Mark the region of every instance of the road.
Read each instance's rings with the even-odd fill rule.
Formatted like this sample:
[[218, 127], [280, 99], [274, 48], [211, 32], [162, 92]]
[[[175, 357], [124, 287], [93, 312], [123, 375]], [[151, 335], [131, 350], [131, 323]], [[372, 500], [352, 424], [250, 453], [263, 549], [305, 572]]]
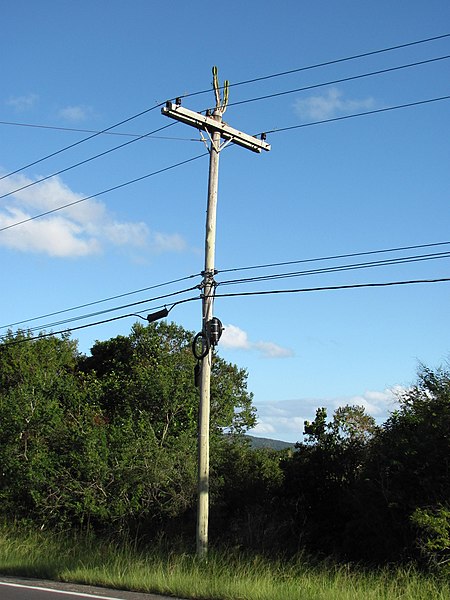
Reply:
[[1, 600], [73, 600], [80, 599], [93, 600], [97, 599], [102, 600], [181, 600], [158, 595], [123, 591], [114, 590], [105, 588], [48, 581], [20, 578], [0, 577], [0, 596]]

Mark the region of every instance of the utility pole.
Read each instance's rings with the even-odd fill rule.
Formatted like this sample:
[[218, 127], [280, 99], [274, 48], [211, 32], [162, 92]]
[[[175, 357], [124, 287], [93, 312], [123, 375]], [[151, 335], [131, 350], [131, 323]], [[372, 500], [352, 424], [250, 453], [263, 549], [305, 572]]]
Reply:
[[[258, 153], [262, 150], [270, 151], [270, 146], [265, 141], [232, 128], [223, 122], [222, 118], [228, 102], [228, 80], [224, 85], [224, 96], [221, 100], [216, 67], [213, 67], [213, 84], [217, 105], [211, 115], [208, 110], [206, 116], [182, 107], [179, 99], [174, 103], [168, 101], [162, 109], [162, 114], [180, 121], [207, 133], [210, 139], [209, 156], [210, 154], [205, 246], [205, 258], [202, 287], [202, 326], [201, 335], [203, 345], [200, 368], [200, 397], [198, 427], [198, 493], [197, 516], [197, 554], [201, 557], [206, 557], [208, 550], [209, 494], [209, 438], [210, 416], [210, 386], [212, 359], [212, 351], [211, 346], [217, 344], [219, 335], [212, 335], [213, 313], [213, 301], [216, 284], [214, 279], [215, 266], [216, 212], [217, 207], [219, 155], [224, 146], [231, 142]], [[225, 142], [221, 143], [222, 138]]]

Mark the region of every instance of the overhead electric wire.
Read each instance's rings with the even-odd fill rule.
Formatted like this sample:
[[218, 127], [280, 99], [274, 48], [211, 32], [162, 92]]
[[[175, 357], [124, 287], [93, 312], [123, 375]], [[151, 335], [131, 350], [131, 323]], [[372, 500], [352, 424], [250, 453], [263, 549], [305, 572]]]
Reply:
[[124, 147], [134, 143], [146, 137], [150, 137], [153, 133], [161, 131], [173, 126], [177, 122], [172, 122], [155, 130], [142, 135], [142, 136], [133, 139], [95, 155], [53, 173], [8, 192], [0, 196], [0, 199], [10, 196], [33, 186], [41, 183], [51, 178], [61, 174], [99, 158]]
[[[438, 279], [431, 279], [409, 280], [386, 282], [370, 283], [332, 286], [283, 290], [267, 290], [252, 292], [247, 292], [220, 294], [214, 294], [215, 298], [255, 296], [266, 295], [271, 295], [291, 293], [300, 293], [354, 289], [369, 288], [380, 288], [405, 285], [424, 284], [450, 282], [450, 278], [440, 278]], [[121, 319], [139, 315], [132, 313], [113, 317], [100, 321], [86, 324], [54, 332], [46, 333], [42, 333], [37, 336], [2, 342], [3, 347], [37, 340], [46, 337], [50, 337], [62, 334], [67, 334], [79, 330], [111, 322]], [[177, 305], [201, 299], [200, 296], [181, 300], [173, 304], [170, 309], [171, 310]]]
[[[56, 126], [37, 124], [6, 121], [0, 121], [0, 125], [18, 126], [19, 127], [44, 129], [68, 132], [93, 133], [116, 136], [140, 138], [148, 136], [137, 133], [118, 132], [108, 131], [104, 131], [85, 129], [75, 128]], [[151, 135], [151, 139], [158, 139], [182, 141], [197, 142], [201, 142], [201, 140], [197, 138], [190, 138], [167, 136], [161, 136]], [[1, 180], [4, 177], [0, 177]]]
[[[308, 70], [370, 56], [434, 41], [450, 37], [449, 33], [402, 44], [332, 60], [256, 78], [230, 84], [230, 87], [234, 87]], [[0, 177], [1, 180], [24, 170], [94, 138], [102, 134], [112, 133], [111, 130], [115, 128], [161, 107], [165, 103], [158, 103], [157, 105], [139, 112], [100, 131], [82, 130], [76, 130], [72, 128], [57, 128], [61, 129], [92, 133], [89, 136], [38, 159]], [[449, 58], [449, 55], [426, 60], [350, 77], [296, 89], [230, 103], [229, 106], [252, 102], [265, 99], [334, 84], [405, 68], [416, 66]], [[210, 92], [210, 89], [179, 96], [180, 99]], [[68, 170], [103, 155], [102, 153], [66, 169]], [[137, 135], [138, 139], [152, 135], [150, 134]], [[131, 135], [118, 132], [114, 133], [118, 135]], [[54, 174], [40, 180], [41, 181], [55, 175]], [[2, 121], [3, 124], [12, 124]], [[34, 185], [39, 182], [34, 182], [30, 185]], [[39, 128], [48, 126], [35, 126]], [[112, 149], [104, 153], [114, 151]], [[65, 172], [63, 170], [55, 174]]]
[[[450, 55], [444, 56], [426, 60], [367, 73], [303, 87], [249, 99], [243, 100], [228, 104], [228, 106], [238, 105], [276, 97], [316, 88], [363, 78], [395, 71], [402, 69], [426, 64], [450, 58]], [[0, 195], [0, 200], [61, 174], [99, 158], [132, 144], [146, 137], [150, 137], [155, 133], [164, 130], [177, 124], [175, 121], [169, 124], [147, 133], [76, 163], [37, 180], [10, 191], [4, 194]], [[360, 116], [393, 109], [384, 108], [373, 111], [367, 111], [354, 116]], [[266, 131], [265, 133], [272, 133], [287, 130], [291, 128], [278, 128], [275, 130]], [[417, 103], [412, 104], [403, 105], [403, 109], [407, 106], [417, 105]], [[334, 120], [343, 119], [350, 116], [335, 118]], [[323, 122], [329, 122], [330, 120], [320, 121]], [[425, 104], [425, 101], [420, 102]]]
[[386, 266], [393, 266], [439, 259], [446, 258], [450, 258], [450, 252], [438, 253], [386, 259], [377, 261], [332, 266], [309, 270], [258, 276], [224, 281], [218, 283], [219, 286], [241, 284], [275, 280], [276, 279], [284, 279], [311, 275], [324, 274]]
[[250, 266], [241, 267], [217, 270], [217, 273], [237, 272], [237, 271], [284, 266], [329, 260], [362, 256], [392, 252], [396, 252], [408, 250], [426, 248], [446, 245], [450, 245], [450, 241], [445, 241], [441, 242], [438, 242], [405, 246], [376, 250], [349, 253], [337, 255], [331, 255], [320, 257], [273, 263], [268, 263]]
[[307, 91], [321, 87], [338, 84], [373, 76], [397, 71], [408, 68], [415, 67], [443, 60], [450, 59], [450, 54], [430, 59], [388, 68], [352, 76], [331, 80], [324, 82], [301, 87], [251, 98], [229, 103], [228, 107], [240, 105], [287, 95], [300, 92]]
[[[42, 324], [28, 329], [28, 331], [32, 332], [40, 330], [44, 330], [50, 328], [98, 316], [112, 312], [153, 302], [189, 292], [199, 288], [197, 285], [189, 288], [147, 299], [107, 309], [73, 317], [55, 322]], [[5, 338], [5, 336], [0, 336], [0, 338]]]
[[[140, 317], [140, 315], [135, 313], [128, 313], [130, 314], [121, 315], [107, 319], [70, 328], [61, 330], [56, 332], [50, 332], [46, 333], [42, 332], [38, 335], [33, 337], [26, 337], [8, 341], [0, 342], [3, 347], [4, 347], [37, 340], [48, 337], [51, 337], [62, 334], [68, 334], [75, 331], [119, 320], [125, 318], [133, 317], [137, 316]], [[169, 310], [172, 310], [175, 306], [200, 299], [200, 297], [193, 297], [178, 301], [172, 304]]]
[[[313, 258], [262, 264], [235, 268], [218, 270], [216, 273], [224, 273], [292, 265], [355, 257], [425, 248], [436, 247], [450, 244], [450, 240], [443, 242], [439, 242], [397, 247], [385, 249], [350, 253]], [[73, 311], [136, 294], [170, 285], [191, 279], [195, 277], [199, 277], [202, 273], [195, 273], [187, 276], [131, 291], [119, 294], [52, 312], [10, 323], [0, 325], [0, 330], [20, 325]], [[256, 278], [249, 278], [240, 280], [219, 282], [219, 285], [225, 285], [237, 282], [238, 283], [260, 279]], [[416, 255], [415, 257], [404, 257], [389, 259], [391, 261], [404, 261], [405, 259], [418, 258]], [[313, 273], [322, 271], [322, 268], [317, 270], [300, 272], [301, 273]], [[345, 270], [348, 265], [344, 265], [331, 268]], [[366, 264], [370, 265], [377, 264], [381, 261], [377, 261]], [[422, 255], [425, 256], [435, 256], [435, 254]], [[328, 269], [323, 269], [324, 272], [328, 272]], [[269, 279], [273, 277], [269, 275]]]
[[228, 285], [244, 283], [249, 283], [257, 281], [268, 281], [274, 279], [279, 279], [290, 278], [300, 276], [339, 272], [343, 271], [385, 266], [392, 266], [439, 259], [444, 258], [450, 258], [450, 252], [439, 253], [401, 257], [369, 262], [334, 266], [308, 270], [257, 276], [219, 282], [219, 285]]
[[[194, 161], [205, 156], [210, 155], [208, 151], [196, 156], [163, 168], [145, 175], [112, 187], [92, 195], [82, 198], [70, 203], [55, 208], [0, 228], [0, 232], [10, 229], [58, 211], [116, 190], [138, 182]], [[450, 95], [444, 97], [428, 99], [407, 104], [405, 104], [348, 115], [325, 120], [307, 123], [281, 128], [266, 131], [265, 133], [276, 133], [289, 130], [336, 121], [390, 111], [450, 99]]]
[[209, 151], [201, 154], [160, 169], [139, 177], [117, 185], [102, 191], [55, 208], [22, 220], [0, 228], [0, 232], [7, 230], [59, 211], [105, 194], [125, 187], [138, 182], [189, 163], [192, 162], [209, 154]]
[[[299, 124], [297, 125], [269, 130], [264, 133], [269, 134], [325, 123], [390, 111], [396, 110], [449, 99], [450, 96], [443, 96], [443, 97], [428, 99], [415, 102], [368, 111], [312, 122]], [[0, 232], [74, 205], [137, 182], [147, 178], [187, 163], [206, 155], [209, 153], [204, 153], [186, 161], [181, 162], [113, 187], [93, 195], [78, 200], [1, 228]], [[254, 101], [293, 92], [331, 84], [341, 81], [359, 78], [370, 75], [382, 73], [398, 69], [443, 59], [444, 58], [450, 58], [450, 54], [446, 57], [442, 57], [389, 69], [351, 77], [340, 80], [315, 85], [270, 95], [246, 100], [238, 103]], [[114, 150], [111, 149], [51, 175], [45, 178], [4, 194], [1, 198], [6, 197], [51, 177], [108, 153]], [[117, 149], [137, 140], [133, 140], [114, 148]], [[163, 129], [172, 125], [172, 123], [168, 125], [156, 131]]]
[[[450, 55], [435, 58], [381, 70], [369, 73], [358, 75], [305, 87], [245, 100], [230, 104], [229, 105], [246, 103], [270, 98], [332, 84], [397, 70], [409, 67], [421, 65], [439, 60], [450, 58]], [[264, 133], [276, 133], [318, 124], [341, 120], [399, 109], [442, 100], [450, 98], [450, 96], [436, 98], [374, 110], [328, 119], [286, 127], [273, 129]], [[2, 195], [0, 198], [4, 198], [49, 179], [55, 176], [130, 144], [145, 137], [174, 125], [174, 123], [165, 126], [101, 153], [58, 171], [52, 174]], [[0, 228], [0, 232], [41, 217], [83, 201], [114, 190], [136, 182], [184, 163], [182, 162], [165, 169], [144, 176], [114, 187], [99, 193], [48, 211], [2, 228]], [[0, 180], [24, 169], [30, 164], [20, 169], [3, 176]], [[84, 142], [101, 133], [100, 132], [84, 139]], [[125, 121], [130, 120], [144, 113], [140, 113], [134, 117], [131, 117]], [[112, 126], [104, 131], [104, 132], [116, 127]], [[143, 112], [148, 112], [156, 107], [151, 108]], [[42, 161], [51, 156], [50, 155], [41, 159]]]
[[[407, 68], [414, 67], [450, 58], [450, 55], [443, 56], [389, 68], [330, 81], [302, 87], [258, 97], [229, 103], [228, 106], [238, 105], [277, 97], [339, 83], [346, 82], [372, 76], [400, 70]], [[155, 133], [164, 130], [177, 124], [175, 121], [169, 124], [147, 133], [74, 164], [53, 173], [42, 178], [10, 191], [0, 196], [0, 199], [4, 198], [45, 181], [53, 177], [61, 174], [118, 150], [134, 143], [146, 137], [150, 137]], [[373, 113], [370, 111], [358, 115]], [[286, 130], [286, 128], [276, 130], [279, 131]], [[379, 109], [380, 112], [388, 109]], [[0, 180], [4, 178], [0, 176]], [[273, 129], [270, 133], [274, 132]]]
[[[441, 35], [409, 42], [402, 44], [367, 52], [296, 68], [229, 84], [229, 87], [236, 87], [293, 74], [305, 71], [350, 61], [375, 55], [418, 45], [435, 41], [450, 37], [450, 33], [446, 33]], [[113, 132], [112, 129], [126, 122], [162, 106], [164, 104], [159, 102], [156, 106], [131, 117], [130, 118], [103, 130], [95, 130], [36, 124], [22, 123], [6, 121], [0, 121], [0, 124], [7, 125], [56, 130], [72, 132], [89, 133], [97, 135], [105, 134], [119, 136], [140, 137], [140, 134], [127, 133], [123, 132]], [[202, 94], [208, 93], [212, 90], [209, 88], [204, 90], [177, 96], [180, 98], [187, 98]], [[151, 136], [157, 139], [174, 139], [182, 141], [193, 141], [197, 142], [200, 140], [193, 138], [168, 138], [164, 136]], [[92, 138], [90, 137], [76, 143], [79, 144]], [[10, 173], [0, 178], [1, 179], [15, 173]], [[63, 151], [66, 149], [61, 149], [58, 153]], [[33, 166], [36, 162], [27, 166]], [[38, 162], [45, 160], [45, 157]], [[68, 150], [71, 146], [65, 148]], [[19, 170], [27, 168], [26, 166]]]
[[[229, 83], [229, 87], [236, 87], [274, 78], [280, 77], [314, 69], [354, 60], [371, 56], [401, 49], [435, 41], [450, 37], [450, 32], [445, 34], [417, 40], [376, 50], [331, 60], [288, 70], [254, 78], [234, 83]], [[203, 90], [178, 96], [180, 98], [187, 98], [208, 93], [212, 90], [210, 89]]]
[[450, 282], [450, 278], [438, 278], [436, 279], [427, 279], [411, 280], [387, 282], [340, 285], [320, 287], [291, 289], [271, 290], [265, 290], [250, 292], [240, 292], [220, 294], [214, 294], [215, 298], [254, 296], [294, 293], [341, 290], [348, 289], [371, 288], [418, 284], [433, 283]]
[[0, 199], [5, 198], [33, 186], [48, 180], [61, 174], [92, 161], [105, 155], [135, 143], [144, 138], [149, 137], [154, 133], [173, 126], [177, 123], [174, 122], [159, 128], [151, 131], [129, 141], [99, 153], [94, 156], [92, 156], [70, 166], [45, 176], [19, 188], [17, 188], [0, 196]]
[[[236, 87], [248, 84], [310, 70], [392, 51], [417, 45], [431, 42], [450, 37], [450, 33], [440, 35], [405, 43], [337, 59], [305, 66], [264, 76], [254, 78], [230, 84], [230, 87]], [[100, 131], [96, 131], [80, 129], [17, 123], [13, 123], [1, 120], [0, 124], [17, 125], [32, 127], [37, 127], [70, 131], [76, 131], [93, 134], [78, 141], [17, 169], [0, 177], [0, 180], [10, 176], [26, 169], [96, 137], [103, 134], [120, 135], [137, 135], [138, 138], [140, 134], [129, 134], [117, 132], [112, 132], [111, 130], [152, 111], [164, 105], [164, 103], [158, 103], [158, 104], [133, 115]], [[195, 92], [177, 96], [180, 98], [187, 98], [211, 92], [210, 88]], [[422, 62], [392, 68], [395, 69], [405, 68], [409, 66], [416, 66], [430, 61], [424, 61]], [[230, 104], [230, 105], [255, 101], [263, 98], [256, 98]], [[299, 88], [298, 92], [307, 89], [311, 89], [311, 87], [306, 88]], [[281, 94], [292, 93], [296, 90], [286, 92], [281, 92]], [[444, 59], [442, 58], [431, 59], [431, 61]], [[364, 77], [369, 75], [361, 75], [355, 77]], [[340, 82], [345, 80], [336, 80], [334, 83]], [[334, 82], [319, 85], [329, 85]]]
[[15, 174], [55, 156], [92, 139], [130, 121], [159, 108], [165, 104], [162, 103], [155, 106], [135, 114], [130, 117], [112, 125], [111, 126], [80, 140], [38, 159], [19, 168], [0, 177], [0, 180], [4, 179]]
[[0, 325], [0, 330], [38, 320], [77, 310], [91, 306], [125, 297], [143, 292], [188, 280], [201, 275], [202, 274], [198, 273], [158, 284], [112, 296], [102, 299], [90, 302], [64, 309], [45, 314], [15, 322], [3, 325]]
[[341, 121], [353, 118], [381, 113], [423, 105], [450, 99], [450, 95], [439, 97], [398, 105], [347, 115], [295, 125], [268, 130], [264, 132], [265, 135], [277, 133], [322, 124]]

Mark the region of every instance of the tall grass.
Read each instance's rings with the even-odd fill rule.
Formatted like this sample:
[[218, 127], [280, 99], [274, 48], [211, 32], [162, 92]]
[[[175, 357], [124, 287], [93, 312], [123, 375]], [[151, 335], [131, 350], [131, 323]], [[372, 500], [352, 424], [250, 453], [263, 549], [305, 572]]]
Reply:
[[105, 586], [115, 588], [157, 593], [185, 598], [216, 600], [447, 600], [450, 596], [450, 582], [418, 573], [414, 568], [388, 569], [369, 572], [346, 566], [322, 563], [318, 565], [301, 556], [285, 561], [233, 552], [211, 552], [207, 561], [200, 561], [183, 551], [171, 552], [160, 543], [155, 548], [144, 551], [132, 544], [98, 540], [88, 535], [53, 535], [41, 532], [25, 532], [3, 527], [0, 531], [0, 575], [15, 575]]

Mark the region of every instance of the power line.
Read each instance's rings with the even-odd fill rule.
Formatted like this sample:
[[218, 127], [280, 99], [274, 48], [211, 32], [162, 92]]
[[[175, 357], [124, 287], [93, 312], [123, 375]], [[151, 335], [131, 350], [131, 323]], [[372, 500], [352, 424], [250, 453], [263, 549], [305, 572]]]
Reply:
[[[388, 52], [417, 45], [431, 42], [450, 37], [450, 33], [447, 33], [402, 44], [367, 52], [289, 70], [230, 84], [230, 88], [309, 70]], [[143, 110], [100, 131], [96, 131], [79, 129], [17, 123], [2, 121], [0, 123], [5, 124], [56, 129], [70, 131], [75, 131], [91, 133], [89, 136], [38, 159], [0, 177], [0, 180], [6, 178], [92, 139], [102, 134], [123, 135], [135, 135], [111, 131], [119, 126], [161, 107], [165, 103], [159, 103], [153, 107]], [[375, 72], [315, 85], [264, 96], [231, 103], [230, 106], [251, 102], [306, 90], [378, 74], [423, 64], [447, 58], [445, 56]], [[210, 92], [210, 89], [179, 96], [181, 98], [186, 98]], [[135, 134], [139, 138], [149, 136], [149, 134], [142, 136]], [[92, 160], [100, 155], [87, 160]], [[188, 141], [198, 141], [192, 139]]]
[[[254, 78], [234, 83], [230, 83], [228, 87], [236, 87], [293, 74], [367, 57], [400, 49], [444, 39], [450, 37], [450, 33], [436, 36], [376, 50], [305, 66]], [[128, 133], [122, 132], [113, 132], [112, 129], [126, 122], [162, 106], [162, 103], [154, 107], [103, 130], [95, 130], [65, 127], [37, 124], [24, 123], [5, 121], [0, 121], [0, 124], [5, 125], [55, 130], [72, 132], [87, 133], [98, 135], [104, 134], [109, 135], [135, 137], [141, 137], [141, 134]], [[184, 141], [193, 141], [197, 142], [200, 140], [193, 138], [184, 138], [160, 136], [151, 136], [155, 139], [166, 139]], [[209, 88], [204, 90], [177, 96], [180, 98], [187, 98], [211, 92]], [[37, 163], [36, 162], [19, 169], [22, 170]], [[92, 138], [91, 137], [76, 143], [79, 144]], [[42, 161], [54, 155], [50, 155], [41, 159]], [[0, 178], [7, 177], [15, 172], [6, 175]], [[62, 148], [58, 153], [65, 151]], [[71, 145], [65, 149], [71, 148]]]
[[301, 87], [289, 90], [243, 100], [230, 103], [227, 106], [235, 106], [273, 98], [310, 90], [317, 88], [360, 79], [373, 76], [397, 71], [408, 68], [415, 67], [443, 60], [449, 59], [450, 55], [443, 56], [437, 57], [434, 58], [384, 69], [347, 77]]
[[269, 263], [249, 266], [218, 270], [217, 273], [237, 272], [237, 271], [258, 269], [292, 265], [331, 260], [378, 254], [403, 251], [417, 249], [450, 245], [450, 241], [445, 241], [441, 242], [429, 243], [397, 247], [385, 249], [360, 252], [349, 253], [337, 255], [331, 255], [320, 257], [273, 263]]
[[210, 154], [206, 152], [191, 158], [147, 174], [142, 176], [117, 185], [102, 191], [55, 208], [11, 224], [0, 228], [0, 232], [7, 230], [59, 211], [105, 194], [125, 187], [138, 182], [189, 163]]
[[112, 296], [102, 299], [86, 303], [76, 306], [56, 311], [42, 315], [3, 325], [0, 325], [0, 329], [4, 329], [15, 326], [50, 317], [95, 305], [102, 303], [107, 302], [128, 296], [140, 293], [154, 289], [177, 283], [200, 276], [200, 273], [191, 275], [158, 284]]
[[215, 294], [215, 298], [252, 296], [281, 294], [326, 291], [350, 289], [383, 287], [418, 284], [433, 283], [449, 282], [450, 278], [440, 278], [438, 279], [426, 279], [388, 282], [342, 285], [309, 288], [289, 289], [247, 292], [219, 294]]
[[[262, 96], [255, 98], [229, 103], [229, 106], [238, 105], [281, 96], [325, 86], [349, 81], [400, 70], [406, 68], [418, 66], [450, 58], [450, 55], [444, 56], [399, 66], [389, 68], [368, 73], [348, 77], [294, 89]], [[153, 134], [166, 129], [176, 124], [171, 122], [170, 124], [154, 130], [93, 156], [53, 173], [33, 182], [27, 184], [0, 196], [0, 199], [4, 198], [45, 181], [53, 177], [61, 174], [118, 150], [134, 143], [144, 138], [153, 136]], [[277, 129], [277, 131], [286, 130], [286, 128], [282, 129]], [[360, 114], [374, 114], [370, 112]], [[0, 180], [8, 176], [0, 177]], [[381, 111], [386, 109], [378, 109]], [[273, 129], [270, 133], [274, 132]]]
[[147, 133], [139, 137], [133, 139], [88, 158], [44, 177], [28, 184], [27, 184], [0, 196], [0, 199], [7, 197], [28, 188], [43, 182], [51, 178], [61, 174], [92, 161], [100, 157], [102, 157], [112, 152], [134, 143], [146, 137], [150, 137], [153, 133], [161, 131], [174, 125], [174, 122]]
[[[441, 278], [437, 279], [427, 279], [387, 282], [345, 285], [283, 290], [276, 290], [249, 292], [232, 293], [222, 294], [215, 294], [215, 297], [237, 297], [294, 293], [300, 293], [341, 290], [368, 288], [380, 288], [404, 285], [449, 282], [450, 278]], [[71, 333], [71, 332], [115, 321], [121, 319], [141, 315], [133, 314], [127, 314], [114, 317], [104, 320], [54, 332], [48, 333], [43, 333], [34, 337], [29, 337], [2, 343], [3, 347], [31, 341], [34, 341], [42, 338]], [[172, 305], [170, 311], [177, 305], [201, 299], [201, 297], [192, 297], [177, 302]]]
[[[4, 347], [37, 340], [48, 337], [51, 337], [62, 334], [70, 334], [71, 332], [99, 325], [116, 321], [124, 318], [135, 317], [137, 316], [141, 318], [139, 314], [131, 313], [130, 314], [122, 315], [103, 320], [74, 327], [62, 330], [56, 332], [42, 333], [36, 336], [23, 338], [10, 341], [1, 342], [2, 346]], [[172, 304], [169, 310], [172, 310], [175, 306], [200, 299], [200, 297], [194, 297], [178, 301]]]
[[[69, 132], [92, 133], [126, 137], [141, 138], [149, 136], [151, 134], [144, 135], [136, 133], [119, 132], [84, 129], [64, 127], [47, 125], [16, 122], [4, 121], [0, 121], [0, 125], [17, 126], [27, 128], [34, 128]], [[161, 136], [151, 135], [151, 139], [175, 140], [178, 141], [201, 142], [201, 140], [196, 138], [191, 138], [167, 136]]]
[[407, 257], [394, 258], [376, 261], [361, 263], [334, 266], [308, 270], [251, 277], [247, 278], [224, 281], [218, 283], [219, 286], [241, 284], [267, 281], [312, 275], [334, 273], [346, 271], [388, 266], [393, 266], [446, 258], [450, 258], [450, 252], [439, 253], [413, 256]]
[[46, 329], [94, 317], [124, 309], [137, 306], [158, 300], [166, 299], [178, 295], [182, 294], [198, 289], [198, 285], [192, 287], [152, 298], [130, 303], [120, 306], [73, 317], [66, 319], [29, 328], [29, 331], [45, 330]]
[[[97, 193], [77, 200], [73, 202], [55, 208], [11, 224], [4, 227], [0, 228], [0, 232], [10, 229], [58, 211], [116, 190], [159, 174], [173, 169], [208, 155], [210, 152], [206, 152], [191, 158], [150, 173], [145, 175], [112, 187]], [[417, 106], [450, 99], [450, 95], [415, 102], [362, 112], [329, 119], [269, 130], [264, 133], [271, 134], [294, 129], [353, 118]]]
[[394, 106], [378, 109], [337, 117], [311, 122], [280, 128], [276, 128], [265, 132], [265, 134], [272, 134], [316, 125], [340, 121], [353, 118], [381, 113], [418, 106], [450, 99], [450, 95], [429, 99]]
[[[424, 244], [418, 244], [407, 246], [401, 246], [393, 248], [387, 248], [380, 250], [371, 250], [363, 252], [356, 252], [296, 260], [262, 264], [243, 267], [237, 267], [230, 269], [220, 269], [216, 273], [225, 273], [268, 268], [334, 260], [344, 258], [354, 258], [360, 256], [364, 256], [409, 250], [442, 246], [450, 244], [450, 241], [446, 242], [436, 242]], [[202, 274], [197, 273], [172, 280], [116, 295], [56, 311], [17, 321], [0, 325], [0, 329], [4, 329], [17, 326], [62, 314], [108, 302], [136, 294], [163, 287], [198, 277]], [[257, 278], [249, 278], [240, 280], [219, 282], [221, 286], [233, 283], [244, 283], [248, 281], [257, 280]], [[418, 257], [404, 257], [399, 259], [390, 259], [391, 261], [409, 259]], [[313, 273], [322, 271], [322, 269], [311, 271], [305, 271], [302, 273]], [[345, 269], [348, 265], [341, 267], [333, 267], [333, 269], [343, 268]], [[434, 254], [430, 254], [425, 256], [435, 256]], [[324, 273], [329, 271], [323, 269]], [[370, 266], [372, 263], [365, 263]]]
[[76, 142], [64, 147], [37, 160], [27, 164], [15, 170], [0, 177], [1, 180], [42, 162], [59, 154], [94, 138], [130, 121], [161, 107], [165, 103], [161, 103], [153, 107], [144, 110], [107, 128], [93, 134]]
[[[217, 273], [224, 273], [292, 265], [363, 256], [416, 249], [435, 247], [449, 245], [450, 241], [440, 242], [397, 247], [386, 249], [327, 256], [274, 263], [270, 263], [227, 269], [218, 270]], [[374, 261], [365, 263], [346, 265], [339, 265], [335, 267], [304, 271], [293, 273], [270, 275], [266, 277], [257, 277], [219, 282], [219, 285], [228, 285], [236, 283], [245, 283], [255, 281], [260, 281], [306, 274], [325, 273], [356, 268], [363, 268], [387, 264], [401, 264], [405, 262], [413, 262], [417, 259], [423, 260], [449, 256], [448, 252], [408, 257], [393, 258], [386, 261]], [[178, 283], [200, 276], [200, 272], [180, 278], [112, 296], [37, 316], [6, 324], [0, 325], [0, 329], [4, 329], [78, 310], [132, 295]]]
[[[450, 37], [450, 33], [446, 33], [441, 35], [405, 43], [354, 55], [327, 61], [276, 73], [269, 75], [246, 80], [235, 83], [230, 83], [228, 87], [236, 87], [265, 80], [293, 74], [305, 71], [363, 58], [396, 50], [431, 42]], [[207, 93], [212, 90], [208, 89], [179, 96], [181, 98], [187, 98]]]

